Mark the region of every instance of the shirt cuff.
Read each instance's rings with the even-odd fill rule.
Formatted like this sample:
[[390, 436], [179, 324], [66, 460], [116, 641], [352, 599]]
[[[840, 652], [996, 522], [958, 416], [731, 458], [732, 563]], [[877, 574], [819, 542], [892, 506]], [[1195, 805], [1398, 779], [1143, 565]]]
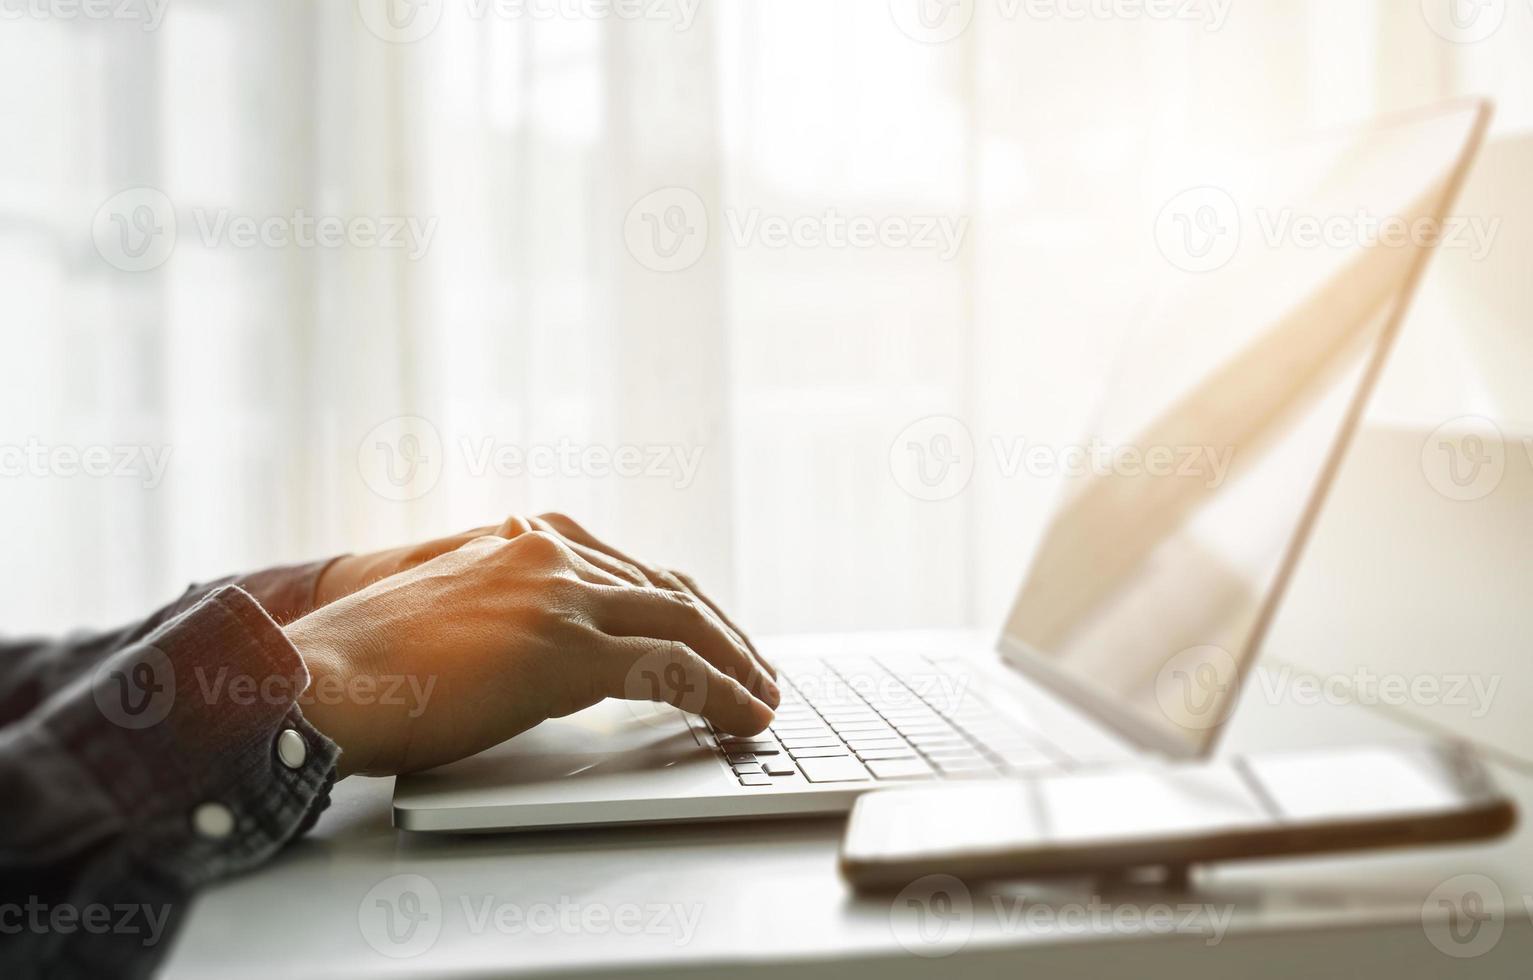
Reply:
[[339, 751], [334, 743], [306, 722], [296, 701], [309, 684], [309, 674], [296, 649], [262, 606], [238, 586], [223, 586], [144, 639], [104, 660], [91, 676], [88, 696], [70, 696], [68, 688], [43, 709], [43, 729], [109, 796], [132, 831], [137, 856], [189, 887], [261, 863], [289, 840], [307, 830], [327, 804]]

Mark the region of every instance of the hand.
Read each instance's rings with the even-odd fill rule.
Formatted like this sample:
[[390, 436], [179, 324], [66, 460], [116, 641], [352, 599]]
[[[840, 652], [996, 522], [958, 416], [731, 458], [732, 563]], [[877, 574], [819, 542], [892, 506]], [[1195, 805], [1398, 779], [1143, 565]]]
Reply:
[[[515, 536], [481, 535], [331, 603], [288, 625], [285, 631], [308, 665], [312, 678], [303, 709], [310, 722], [341, 746], [340, 773], [394, 774], [443, 764], [490, 747], [549, 718], [571, 714], [607, 697], [665, 701], [699, 714], [726, 732], [748, 736], [766, 728], [781, 697], [775, 684], [746, 645], [705, 602], [689, 592], [641, 586], [592, 562], [557, 534], [507, 523]], [[430, 694], [422, 699], [379, 697], [397, 677], [411, 682], [402, 689]]]
[[691, 577], [677, 571], [660, 569], [644, 564], [601, 541], [574, 520], [560, 513], [547, 513], [530, 519], [512, 515], [499, 525], [484, 526], [458, 534], [398, 548], [361, 555], [348, 555], [338, 558], [323, 571], [317, 587], [317, 609], [371, 584], [412, 568], [487, 534], [511, 539], [532, 529], [560, 536], [583, 559], [628, 583], [689, 594], [701, 602], [725, 630], [750, 652], [760, 668], [775, 680], [776, 669], [758, 652], [750, 640], [699, 587]]

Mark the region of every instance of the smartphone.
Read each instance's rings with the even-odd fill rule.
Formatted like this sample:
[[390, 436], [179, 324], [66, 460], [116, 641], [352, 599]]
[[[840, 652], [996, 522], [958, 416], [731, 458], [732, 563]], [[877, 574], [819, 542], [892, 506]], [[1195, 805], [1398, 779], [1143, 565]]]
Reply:
[[1155, 866], [1182, 868], [1200, 862], [1305, 855], [1487, 839], [1507, 833], [1516, 823], [1516, 809], [1466, 745], [1433, 744], [1345, 748], [1239, 756], [1211, 763], [1130, 766], [999, 780], [956, 781], [877, 790], [859, 797], [852, 811], [839, 859], [843, 876], [858, 889], [899, 888], [929, 873], [975, 881], [1090, 872], [1115, 872]]

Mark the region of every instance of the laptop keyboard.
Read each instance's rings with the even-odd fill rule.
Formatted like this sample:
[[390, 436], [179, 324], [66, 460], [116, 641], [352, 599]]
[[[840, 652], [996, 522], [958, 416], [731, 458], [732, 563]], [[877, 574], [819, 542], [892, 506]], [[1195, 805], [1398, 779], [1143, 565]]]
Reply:
[[742, 785], [754, 787], [991, 776], [1061, 770], [1071, 762], [1058, 748], [991, 707], [978, 692], [968, 689], [976, 676], [918, 656], [795, 660], [783, 667], [778, 678], [783, 698], [770, 729], [753, 737], [738, 737], [711, 731], [712, 741]]

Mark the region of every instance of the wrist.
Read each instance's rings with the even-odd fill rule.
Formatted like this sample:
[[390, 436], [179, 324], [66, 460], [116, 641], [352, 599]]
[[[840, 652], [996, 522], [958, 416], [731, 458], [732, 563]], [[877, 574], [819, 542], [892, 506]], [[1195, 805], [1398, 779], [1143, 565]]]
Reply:
[[317, 730], [336, 744], [340, 751], [336, 763], [338, 779], [359, 770], [359, 733], [344, 694], [346, 690], [343, 662], [337, 650], [304, 619], [284, 627], [284, 632], [302, 659], [309, 676], [308, 685], [298, 699], [304, 718]]

